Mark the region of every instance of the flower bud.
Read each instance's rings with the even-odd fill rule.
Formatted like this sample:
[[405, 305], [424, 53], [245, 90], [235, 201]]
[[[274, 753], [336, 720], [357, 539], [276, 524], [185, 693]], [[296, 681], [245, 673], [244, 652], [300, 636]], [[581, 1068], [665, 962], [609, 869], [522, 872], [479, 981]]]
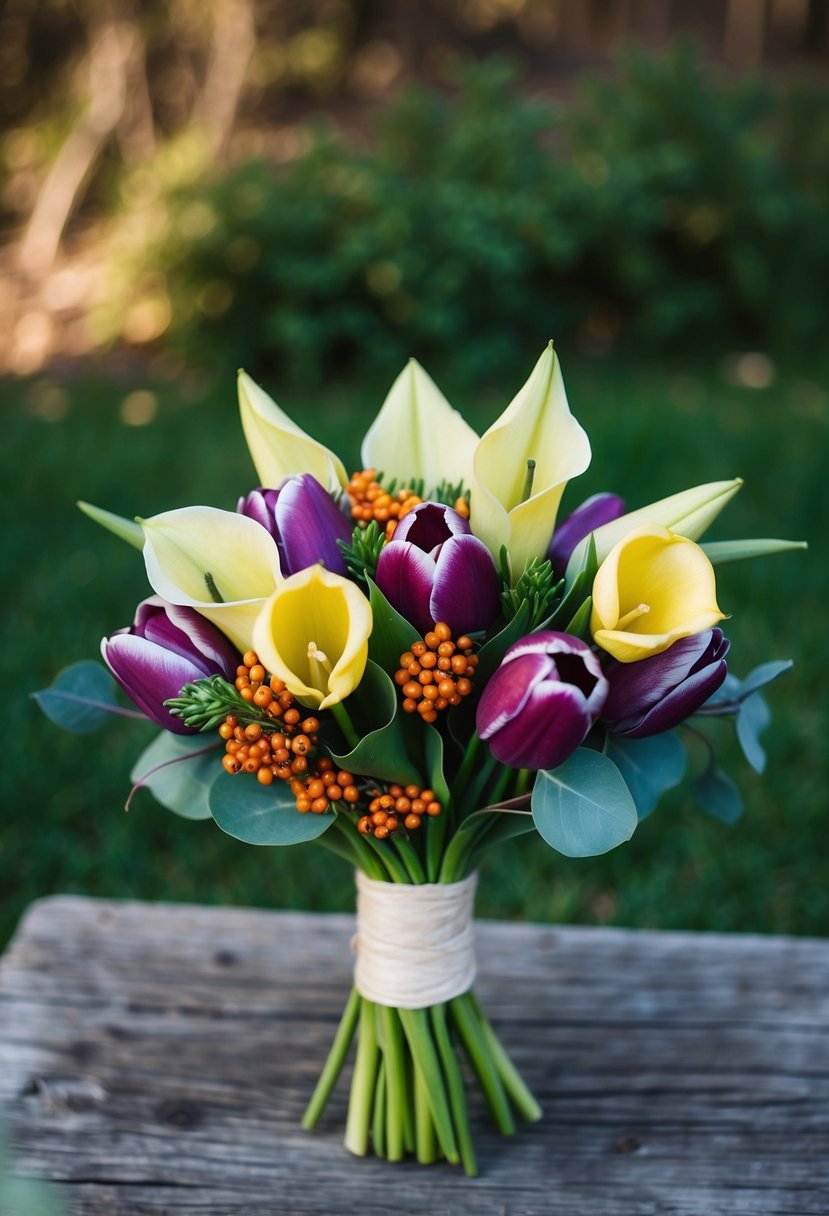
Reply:
[[559, 524], [556, 527], [547, 554], [552, 566], [556, 579], [564, 576], [570, 556], [580, 541], [600, 527], [622, 516], [626, 510], [626, 504], [619, 496], [609, 492], [601, 492], [587, 499]]
[[224, 635], [193, 608], [171, 605], [157, 595], [139, 603], [133, 625], [117, 631], [101, 643], [102, 656], [115, 678], [127, 694], [150, 719], [165, 729], [178, 734], [197, 733], [164, 708], [164, 701], [177, 697], [185, 684], [219, 673], [232, 682], [239, 659], [238, 653]]
[[404, 515], [391, 539], [381, 551], [376, 570], [377, 584], [390, 603], [423, 634], [439, 621], [447, 622], [454, 635], [488, 629], [499, 612], [499, 580], [492, 557], [483, 542], [471, 534], [469, 524], [458, 512], [440, 503], [426, 501]]
[[477, 731], [481, 738], [487, 740], [493, 755], [502, 763], [516, 768], [549, 769], [561, 764], [583, 741], [604, 704], [607, 693], [607, 683], [597, 657], [583, 641], [568, 634], [551, 631], [540, 631], [524, 638], [510, 647], [500, 665], [485, 687], [477, 709]]
[[632, 738], [641, 738], [670, 730], [695, 712], [722, 684], [727, 674], [726, 655], [730, 644], [718, 627], [677, 641], [665, 651], [632, 663], [612, 663], [606, 672], [609, 690], [602, 717], [612, 733]]
[[237, 511], [261, 524], [275, 540], [279, 554], [281, 573], [285, 578], [320, 561], [330, 572], [345, 575], [346, 569], [342, 553], [337, 543], [338, 538], [349, 543], [352, 536], [352, 527], [332, 498], [310, 473], [287, 477], [276, 490], [260, 488], [239, 499]]

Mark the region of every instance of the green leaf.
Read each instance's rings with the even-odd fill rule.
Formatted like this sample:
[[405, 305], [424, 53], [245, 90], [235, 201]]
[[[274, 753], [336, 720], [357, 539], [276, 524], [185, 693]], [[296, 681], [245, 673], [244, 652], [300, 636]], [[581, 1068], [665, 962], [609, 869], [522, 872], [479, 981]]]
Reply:
[[592, 596], [588, 596], [581, 606], [567, 625], [563, 631], [566, 633], [589, 641], [589, 630], [592, 608]]
[[608, 734], [605, 741], [604, 752], [618, 767], [630, 791], [636, 805], [639, 821], [645, 819], [655, 808], [662, 794], [679, 783], [684, 775], [686, 764], [686, 753], [684, 744], [674, 730], [641, 739], [630, 739]]
[[730, 540], [703, 543], [701, 547], [713, 564], [722, 564], [757, 557], [764, 557], [783, 552], [808, 549], [807, 542], [765, 538], [761, 539]]
[[555, 770], [538, 771], [532, 794], [532, 814], [539, 833], [550, 846], [566, 856], [581, 857], [602, 854], [630, 839], [637, 825], [637, 810], [631, 794], [618, 768], [607, 756], [587, 748], [580, 748]]
[[112, 713], [141, 719], [145, 716], [137, 711], [124, 710], [116, 701], [116, 684], [106, 667], [96, 660], [82, 660], [65, 668], [59, 673], [50, 687], [32, 694], [39, 707], [52, 722], [67, 730], [80, 735], [89, 734], [100, 728]]
[[540, 628], [563, 629], [566, 623], [574, 619], [586, 600], [592, 594], [592, 587], [598, 566], [595, 539], [591, 533], [579, 568], [560, 603], [548, 620]]
[[77, 505], [85, 515], [120, 538], [138, 549], [143, 549], [145, 541], [143, 529], [138, 523], [83, 501], [78, 501]]
[[136, 788], [147, 788], [162, 806], [187, 819], [196, 820], [209, 819], [211, 814], [208, 802], [210, 790], [217, 777], [225, 775], [221, 765], [221, 743], [217, 740], [214, 746], [206, 745], [203, 737], [181, 736], [163, 730], [141, 754], [131, 770], [130, 777]]
[[766, 754], [759, 740], [761, 733], [766, 730], [771, 723], [771, 713], [766, 702], [761, 693], [754, 691], [743, 701], [736, 718], [736, 731], [739, 743], [748, 762], [758, 774], [762, 774], [766, 765]]
[[311, 841], [322, 835], [334, 821], [334, 814], [330, 811], [319, 815], [310, 812], [303, 814], [297, 810], [295, 799], [286, 782], [276, 781], [269, 787], [262, 786], [255, 779], [242, 774], [231, 775], [222, 771], [210, 790], [209, 808], [216, 823], [224, 832], [246, 843], [267, 846], [284, 846]]
[[416, 723], [424, 729], [424, 741], [429, 787], [434, 791], [436, 798], [445, 809], [450, 799], [450, 791], [444, 773], [444, 742], [443, 738], [433, 725], [426, 723]]
[[691, 786], [693, 795], [704, 811], [729, 824], [735, 823], [741, 816], [743, 808], [741, 795], [735, 783], [720, 766], [712, 752], [706, 769], [703, 774], [694, 780]]
[[779, 660], [767, 662], [758, 666], [741, 682], [739, 695], [741, 700], [745, 700], [750, 694], [767, 685], [793, 667], [793, 660]]
[[374, 582], [367, 578], [373, 621], [372, 632], [369, 639], [369, 657], [387, 672], [392, 673], [398, 669], [400, 655], [408, 650], [418, 639], [417, 631], [389, 602]]
[[409, 756], [406, 745], [406, 732], [396, 686], [386, 672], [370, 659], [359, 688], [359, 695], [364, 704], [368, 698], [373, 708], [372, 719], [383, 722], [382, 726], [365, 734], [356, 747], [346, 754], [331, 754], [336, 764], [348, 771], [392, 782], [421, 784], [422, 775]]
[[526, 601], [509, 623], [483, 646], [478, 653], [478, 665], [475, 671], [475, 687], [480, 691], [500, 664], [509, 647], [526, 635], [529, 631], [530, 606]]

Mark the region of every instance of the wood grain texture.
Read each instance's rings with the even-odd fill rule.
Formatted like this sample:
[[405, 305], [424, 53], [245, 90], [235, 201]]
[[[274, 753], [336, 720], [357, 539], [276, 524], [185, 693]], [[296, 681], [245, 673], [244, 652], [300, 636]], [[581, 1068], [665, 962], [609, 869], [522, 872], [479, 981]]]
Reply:
[[829, 1214], [829, 943], [813, 940], [480, 923], [478, 994], [544, 1109], [544, 1120], [506, 1141], [492, 1131], [480, 1103], [472, 1108], [482, 1176], [473, 1181], [443, 1164], [427, 1168], [351, 1158], [341, 1146], [346, 1091], [342, 1081], [317, 1133], [303, 1133], [298, 1125], [349, 987], [352, 918], [102, 901], [60, 896], [32, 906], [0, 966], [0, 1108], [11, 1123], [20, 1170], [60, 1181], [72, 1211], [83, 1216], [279, 1216], [348, 1213], [405, 1216], [822, 1216]]

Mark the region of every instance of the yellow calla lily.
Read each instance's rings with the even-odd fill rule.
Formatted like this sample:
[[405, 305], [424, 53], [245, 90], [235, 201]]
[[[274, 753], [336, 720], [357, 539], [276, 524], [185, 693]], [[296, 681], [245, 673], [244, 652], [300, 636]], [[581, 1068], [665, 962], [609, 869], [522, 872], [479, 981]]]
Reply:
[[364, 438], [361, 454], [364, 467], [377, 469], [383, 473], [387, 482], [394, 478], [405, 486], [422, 477], [427, 495], [444, 481], [455, 484], [462, 480], [467, 488], [471, 485], [473, 457], [478, 440], [477, 434], [451, 406], [431, 378], [416, 360], [411, 359], [394, 382], [379, 412]]
[[630, 532], [618, 542], [598, 569], [592, 588], [593, 601], [590, 627], [594, 642], [622, 663], [633, 662], [664, 651], [676, 641], [711, 628], [725, 617], [717, 605], [714, 569], [699, 545], [663, 527], [647, 526]]
[[254, 648], [265, 667], [282, 680], [301, 703], [321, 709], [337, 705], [357, 687], [364, 673], [368, 656], [368, 639], [372, 629], [372, 614], [368, 599], [352, 582], [316, 564], [286, 579], [262, 607], [253, 631]]
[[273, 539], [264, 527], [243, 515], [205, 506], [195, 506], [167, 512], [139, 522], [144, 532], [144, 557], [149, 581], [155, 592], [173, 604], [192, 606], [212, 622], [243, 652], [251, 646], [254, 624], [264, 602], [273, 592], [281, 578], [278, 551]]
[[[741, 477], [730, 480], [706, 483], [675, 494], [624, 515], [600, 527], [594, 533], [598, 562], [602, 563], [615, 545], [629, 533], [638, 528], [650, 525], [661, 526], [691, 540], [698, 540], [743, 485]], [[567, 576], [568, 582], [581, 566], [589, 540], [589, 536], [576, 547], [568, 563]]]
[[[506, 545], [510, 553], [514, 580], [520, 576], [528, 559], [544, 555], [551, 537], [560, 500], [567, 481], [587, 469], [591, 454], [588, 436], [569, 410], [558, 359], [550, 343], [536, 364], [533, 373], [506, 410], [481, 438], [475, 453], [470, 507], [472, 531], [485, 542], [497, 561], [501, 546]], [[535, 461], [532, 485], [528, 487], [528, 461]]]
[[261, 484], [265, 488], [277, 488], [286, 476], [310, 472], [328, 491], [338, 491], [347, 484], [348, 479], [341, 461], [334, 453], [308, 435], [284, 413], [266, 392], [255, 383], [248, 374], [241, 370], [238, 375], [238, 391], [241, 420], [246, 441]]

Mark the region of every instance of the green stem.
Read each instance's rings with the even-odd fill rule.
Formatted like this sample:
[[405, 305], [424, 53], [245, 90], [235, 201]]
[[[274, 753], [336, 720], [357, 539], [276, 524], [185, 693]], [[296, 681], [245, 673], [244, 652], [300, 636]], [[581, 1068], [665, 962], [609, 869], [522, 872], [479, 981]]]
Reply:
[[448, 823], [449, 807], [444, 807], [439, 817], [429, 818], [427, 823], [422, 826], [426, 833], [426, 880], [430, 883], [437, 883], [444, 851], [444, 844]]
[[452, 791], [453, 801], [457, 802], [462, 795], [472, 773], [481, 743], [480, 736], [475, 732], [470, 739], [467, 749], [455, 778]]
[[386, 1155], [386, 1114], [387, 1094], [385, 1061], [381, 1058], [378, 1066], [372, 1114], [371, 1133], [372, 1145], [376, 1156], [381, 1157]]
[[508, 1094], [522, 1117], [529, 1122], [538, 1121], [542, 1116], [541, 1108], [508, 1055], [495, 1031], [482, 1010], [473, 991], [467, 994], [470, 1003], [478, 1016], [482, 1034], [493, 1061]]
[[422, 1074], [419, 1070], [415, 1070], [414, 1085], [415, 1137], [417, 1161], [421, 1164], [433, 1164], [437, 1157], [437, 1145], [434, 1126], [429, 1109], [429, 1100]]
[[402, 835], [397, 829], [391, 836], [395, 846], [404, 864], [412, 884], [422, 884], [426, 882], [426, 875], [419, 857], [411, 841]]
[[401, 1027], [395, 1010], [387, 1006], [377, 1005], [378, 1025], [384, 1060], [387, 1093], [386, 1114], [386, 1154], [389, 1161], [400, 1161], [404, 1155], [404, 1125], [409, 1117], [409, 1109]]
[[365, 998], [361, 998], [361, 1004], [357, 1051], [351, 1086], [344, 1142], [347, 1149], [355, 1155], [365, 1156], [368, 1150], [369, 1132], [379, 1055], [376, 1033], [376, 1016], [374, 1003]]
[[354, 726], [349, 713], [341, 701], [330, 706], [330, 709], [338, 724], [351, 750], [353, 750], [360, 744], [360, 737]]
[[314, 1129], [327, 1103], [341, 1071], [352, 1042], [360, 1013], [362, 999], [355, 986], [351, 991], [339, 1024], [329, 1053], [311, 1098], [302, 1119], [302, 1127], [307, 1130]]
[[516, 797], [526, 792], [529, 787], [530, 781], [533, 774], [532, 770], [525, 768], [521, 768], [518, 772], [516, 779], [514, 793]]
[[387, 842], [379, 841], [370, 833], [361, 838], [379, 859], [385, 868], [390, 879], [394, 882], [411, 885], [408, 873], [402, 861], [393, 851]]
[[477, 1164], [469, 1125], [467, 1105], [462, 1076], [456, 1053], [451, 1043], [446, 1020], [446, 1004], [442, 1004], [432, 1007], [430, 1012], [436, 1044], [446, 1080], [449, 1102], [459, 1147], [460, 1157], [466, 1174], [471, 1177], [477, 1176]]
[[489, 750], [481, 762], [478, 773], [469, 785], [458, 805], [461, 813], [461, 819], [476, 809], [492, 800], [490, 799], [483, 800], [483, 792], [494, 770], [499, 763]]
[[493, 1062], [481, 1029], [479, 1019], [467, 993], [451, 1000], [450, 1007], [454, 1021], [473, 1068], [478, 1077], [498, 1129], [504, 1135], [514, 1135], [515, 1126], [507, 1097], [499, 1074]]
[[387, 873], [373, 853], [366, 842], [368, 838], [362, 837], [357, 830], [351, 819], [345, 814], [337, 812], [334, 825], [347, 840], [352, 849], [357, 860], [357, 864], [369, 877], [379, 881], [387, 879]]
[[454, 1165], [460, 1161], [441, 1068], [433, 1040], [426, 1009], [399, 1009], [399, 1015], [414, 1062], [416, 1072], [420, 1072], [427, 1095], [432, 1118], [439, 1143], [448, 1161]]

